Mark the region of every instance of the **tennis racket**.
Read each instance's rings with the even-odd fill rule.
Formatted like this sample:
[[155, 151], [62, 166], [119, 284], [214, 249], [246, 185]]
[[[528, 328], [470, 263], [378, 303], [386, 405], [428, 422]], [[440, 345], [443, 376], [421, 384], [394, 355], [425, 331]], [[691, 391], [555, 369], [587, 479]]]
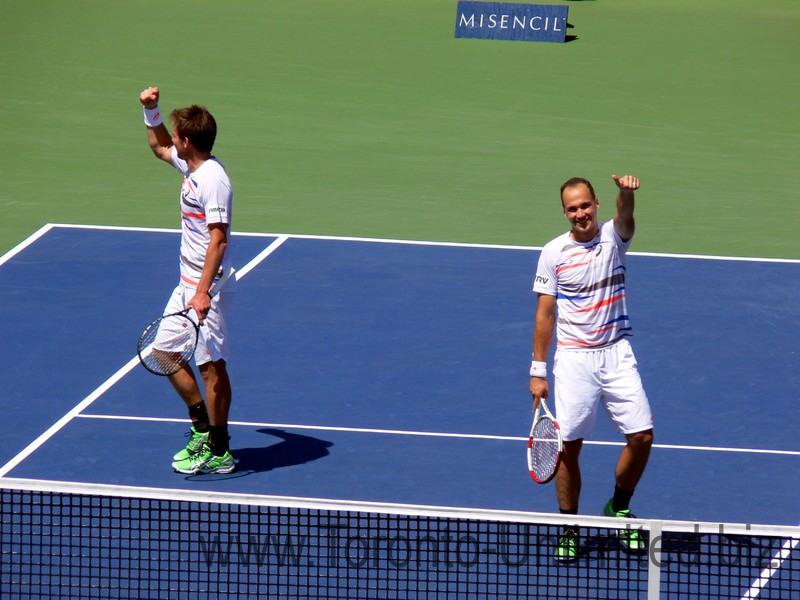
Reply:
[[[176, 373], [189, 363], [195, 352], [197, 345], [200, 327], [192, 314], [196, 315], [192, 309], [187, 309], [182, 311], [161, 316], [146, 327], [139, 339], [137, 346], [137, 351], [141, 364], [149, 371], [157, 375], [168, 376]], [[219, 292], [230, 277], [234, 274], [235, 270], [231, 267], [218, 279], [209, 292], [212, 298]]]
[[545, 399], [541, 398], [534, 414], [527, 450], [527, 460], [530, 473], [533, 480], [540, 484], [545, 484], [552, 480], [556, 473], [560, 463], [563, 446], [559, 425], [548, 408]]

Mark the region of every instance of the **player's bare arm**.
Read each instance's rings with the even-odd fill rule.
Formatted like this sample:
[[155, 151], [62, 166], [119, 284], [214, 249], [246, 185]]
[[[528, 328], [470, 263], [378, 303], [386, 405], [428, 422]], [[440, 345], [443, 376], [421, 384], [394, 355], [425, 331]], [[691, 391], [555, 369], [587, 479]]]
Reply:
[[[147, 127], [148, 144], [156, 157], [166, 162], [171, 162], [171, 149], [173, 145], [170, 133], [164, 124], [161, 122], [156, 125]], [[152, 111], [157, 108], [160, 94], [159, 88], [150, 86], [140, 93], [140, 102], [144, 108]]]
[[[556, 296], [539, 293], [533, 337], [533, 360], [537, 361], [546, 362], [553, 336], [556, 313]], [[548, 398], [548, 389], [547, 378], [531, 377], [529, 387], [534, 403], [534, 411], [541, 398]]]
[[617, 211], [614, 217], [614, 225], [617, 233], [623, 241], [627, 241], [632, 238], [635, 230], [634, 211], [634, 191], [640, 188], [640, 179], [630, 175], [626, 175], [620, 178], [616, 175], [612, 175], [613, 179], [619, 190], [616, 203], [617, 205]]

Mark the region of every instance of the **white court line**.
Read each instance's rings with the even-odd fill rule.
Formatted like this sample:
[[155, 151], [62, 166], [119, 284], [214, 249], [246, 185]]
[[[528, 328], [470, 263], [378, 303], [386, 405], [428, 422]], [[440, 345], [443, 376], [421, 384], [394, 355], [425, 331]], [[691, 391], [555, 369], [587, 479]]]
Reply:
[[759, 576], [753, 583], [741, 600], [750, 600], [758, 597], [761, 591], [781, 568], [790, 555], [797, 547], [800, 542], [800, 538], [789, 538], [784, 543], [780, 550], [773, 556], [768, 567], [763, 570]]
[[138, 364], [139, 361], [138, 356], [132, 359], [82, 401], [60, 419], [0, 469], [0, 477], [4, 477], [8, 473], [65, 426], [83, 410], [94, 402]]
[[[532, 251], [539, 251], [543, 247], [537, 246], [469, 243], [381, 238], [303, 234], [234, 231], [233, 236], [258, 237], [287, 237], [293, 239], [303, 239], [359, 242], [410, 245], [475, 248]], [[775, 263], [800, 264], [800, 259], [748, 257], [648, 252], [629, 251], [627, 255], [636, 256], [683, 259], [733, 261]], [[53, 228], [94, 229], [100, 230], [141, 232], [172, 233], [179, 234], [181, 229], [89, 225], [56, 223], [44, 226], [48, 229]]]
[[[528, 437], [507, 436], [480, 434], [384, 429], [300, 424], [230, 421], [229, 425], [249, 427], [260, 427], [311, 430], [410, 436], [475, 439], [522, 442], [527, 442]], [[698, 451], [766, 454], [796, 456], [800, 456], [800, 451], [769, 450], [761, 449], [660, 444], [654, 444], [653, 448]], [[95, 414], [97, 415], [81, 414], [76, 416], [89, 419], [142, 421], [153, 422], [174, 422], [185, 423], [187, 419], [175, 418], [164, 418]], [[588, 439], [584, 443], [588, 445], [613, 446], [624, 446], [626, 442], [593, 441]]]
[[32, 244], [44, 235], [55, 226], [49, 224], [44, 226], [3, 255], [0, 259], [0, 265], [1, 265]]
[[243, 277], [262, 262], [283, 244], [289, 237], [285, 235], [280, 235], [266, 248], [253, 259], [239, 270], [237, 272], [237, 281]]
[[[428, 241], [393, 239], [337, 236], [328, 236], [304, 234], [287, 234], [294, 239], [305, 239], [378, 243], [409, 245], [415, 245], [474, 248], [532, 251], [539, 251], [543, 247], [537, 246], [467, 243], [436, 241]], [[708, 260], [735, 261], [777, 263], [787, 263], [800, 264], [800, 259], [745, 257], [666, 253], [629, 251], [627, 255], [649, 257]], [[248, 234], [252, 235], [279, 235], [277, 234]]]
[[[120, 369], [66, 414], [7, 463], [0, 468], [0, 478], [6, 475], [34, 452], [83, 411], [134, 368], [139, 364], [138, 355], [130, 360]], [[281, 236], [276, 239], [266, 248], [236, 273], [237, 282], [281, 246], [289, 237]]]

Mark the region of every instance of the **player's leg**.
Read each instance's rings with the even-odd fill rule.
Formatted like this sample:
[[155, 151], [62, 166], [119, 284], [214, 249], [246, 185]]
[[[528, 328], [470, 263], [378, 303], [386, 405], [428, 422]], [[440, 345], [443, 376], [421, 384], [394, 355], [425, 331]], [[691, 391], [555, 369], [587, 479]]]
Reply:
[[199, 335], [195, 358], [204, 384], [206, 405], [208, 413], [209, 427], [208, 437], [201, 453], [188, 460], [174, 463], [173, 467], [176, 471], [184, 473], [229, 473], [235, 469], [235, 462], [229, 450], [228, 417], [232, 398], [231, 386], [226, 361], [230, 354], [230, 342], [227, 325], [226, 317], [233, 295], [223, 292], [214, 298], [211, 309], [207, 315]]
[[[621, 453], [616, 466], [616, 483], [613, 496], [604, 507], [603, 514], [607, 516], [626, 519], [635, 517], [630, 509], [630, 501], [647, 465], [653, 441], [653, 433], [652, 429], [640, 432], [626, 434], [627, 443]], [[647, 552], [647, 539], [639, 529], [630, 527], [618, 532], [618, 538], [623, 549], [629, 552], [638, 553]]]
[[[644, 472], [648, 462], [653, 442], [653, 428], [647, 430], [626, 435], [627, 444], [623, 449], [619, 457], [616, 468], [616, 484], [618, 488], [632, 492], [635, 490]], [[629, 506], [614, 506], [619, 511]]]
[[579, 464], [579, 458], [584, 438], [588, 436], [594, 428], [601, 391], [594, 370], [594, 351], [566, 351], [558, 350], [555, 355], [553, 372], [554, 378], [555, 413], [564, 441], [564, 447], [561, 464], [556, 475], [556, 490], [559, 507], [562, 512], [577, 512], [581, 488], [581, 476]]
[[215, 297], [198, 340], [198, 349], [196, 353], [198, 360], [198, 368], [204, 383], [206, 402], [209, 414], [210, 428], [209, 445], [214, 455], [221, 456], [228, 452], [228, 417], [232, 398], [231, 385], [227, 369], [227, 361], [230, 355], [231, 346], [227, 320], [234, 294], [224, 292]]
[[[175, 390], [186, 405], [192, 425], [187, 435], [189, 439], [186, 445], [173, 456], [173, 461], [181, 461], [199, 453], [208, 437], [209, 420], [201, 391], [191, 366], [187, 364], [179, 372], [167, 377]], [[193, 294], [193, 290], [182, 285], [178, 285], [173, 291], [163, 314], [169, 314], [184, 310], [189, 297]]]
[[555, 485], [559, 509], [564, 514], [577, 514], [578, 510], [582, 481], [579, 462], [579, 458], [583, 443], [582, 439], [564, 442], [563, 450], [560, 465], [555, 477]]
[[[621, 518], [633, 517], [630, 508], [630, 501], [640, 481], [648, 462], [653, 442], [652, 413], [638, 371], [635, 357], [627, 340], [622, 340], [604, 352], [603, 372], [608, 375], [603, 382], [604, 389], [603, 400], [609, 418], [626, 437], [626, 444], [621, 452], [616, 466], [614, 494], [603, 509], [603, 515]], [[645, 552], [648, 544], [637, 529], [630, 529], [619, 532], [619, 538], [623, 548], [635, 552]]]
[[192, 455], [183, 460], [173, 462], [173, 467], [177, 472], [189, 474], [204, 473], [231, 473], [235, 468], [235, 462], [229, 450], [229, 438], [227, 426], [227, 418], [231, 401], [231, 387], [225, 361], [220, 360], [204, 363], [198, 367], [205, 386], [206, 402], [210, 424], [207, 437], [200, 452]]
[[[196, 380], [195, 375], [190, 365], [184, 364], [182, 369], [170, 376], [168, 378], [173, 387], [180, 397], [188, 407], [192, 407], [203, 401], [201, 393]], [[187, 288], [182, 285], [178, 285], [173, 291], [164, 310], [164, 314], [169, 314], [176, 313], [185, 309], [188, 293]]]
[[173, 461], [183, 460], [199, 452], [207, 440], [210, 424], [205, 404], [193, 372], [190, 367], [186, 366], [182, 370], [169, 378], [174, 388], [187, 406], [191, 423], [190, 430], [187, 435], [189, 439], [185, 447], [173, 456]]
[[[580, 452], [583, 444], [583, 439], [564, 442], [561, 461], [554, 480], [560, 513], [568, 515], [577, 515], [582, 482], [579, 461]], [[580, 555], [580, 536], [578, 527], [565, 526], [560, 533], [554, 554], [554, 560], [561, 562], [571, 562], [577, 560]]]
[[232, 396], [231, 385], [225, 361], [220, 360], [207, 363], [199, 367], [205, 386], [207, 406], [210, 424], [210, 434], [208, 443], [213, 453], [220, 456], [228, 451], [228, 418]]
[[627, 340], [622, 340], [603, 353], [603, 372], [607, 374], [603, 382], [603, 403], [610, 420], [626, 438], [626, 445], [620, 453], [615, 472], [617, 489], [612, 502], [613, 513], [628, 510], [630, 498], [639, 483], [647, 465], [653, 441], [652, 414], [637, 367], [633, 352]]
[[168, 378], [173, 387], [180, 397], [189, 408], [203, 401], [203, 399], [192, 368], [188, 365], [184, 365], [181, 370], [170, 376]]
[[188, 365], [168, 378], [178, 394], [186, 404], [192, 424], [187, 434], [188, 440], [185, 446], [173, 456], [173, 468], [180, 471], [177, 466], [187, 461], [191, 461], [201, 453], [208, 441], [210, 426], [210, 422], [205, 403], [192, 369]]
[[[578, 514], [582, 482], [579, 460], [584, 438], [591, 433], [595, 423], [600, 390], [593, 372], [591, 352], [581, 352], [557, 351], [554, 362], [554, 381], [555, 411], [564, 442], [561, 462], [555, 478], [555, 486], [560, 513], [565, 514]], [[554, 555], [555, 560], [567, 562], [577, 560], [580, 555], [580, 536], [576, 527], [565, 527], [560, 534]]]

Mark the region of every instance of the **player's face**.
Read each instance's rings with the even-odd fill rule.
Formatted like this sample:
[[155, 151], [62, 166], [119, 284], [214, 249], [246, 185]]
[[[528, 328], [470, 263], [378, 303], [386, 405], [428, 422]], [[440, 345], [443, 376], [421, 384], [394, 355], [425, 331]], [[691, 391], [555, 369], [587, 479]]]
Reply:
[[187, 159], [186, 144], [186, 139], [180, 137], [178, 133], [177, 128], [173, 127], [172, 136], [172, 143], [176, 149], [178, 157], [182, 159]]
[[588, 187], [582, 183], [577, 185], [566, 188], [562, 195], [562, 201], [564, 213], [571, 225], [573, 238], [577, 241], [582, 242], [591, 241], [598, 233], [597, 211], [599, 207], [597, 199], [593, 197]]

